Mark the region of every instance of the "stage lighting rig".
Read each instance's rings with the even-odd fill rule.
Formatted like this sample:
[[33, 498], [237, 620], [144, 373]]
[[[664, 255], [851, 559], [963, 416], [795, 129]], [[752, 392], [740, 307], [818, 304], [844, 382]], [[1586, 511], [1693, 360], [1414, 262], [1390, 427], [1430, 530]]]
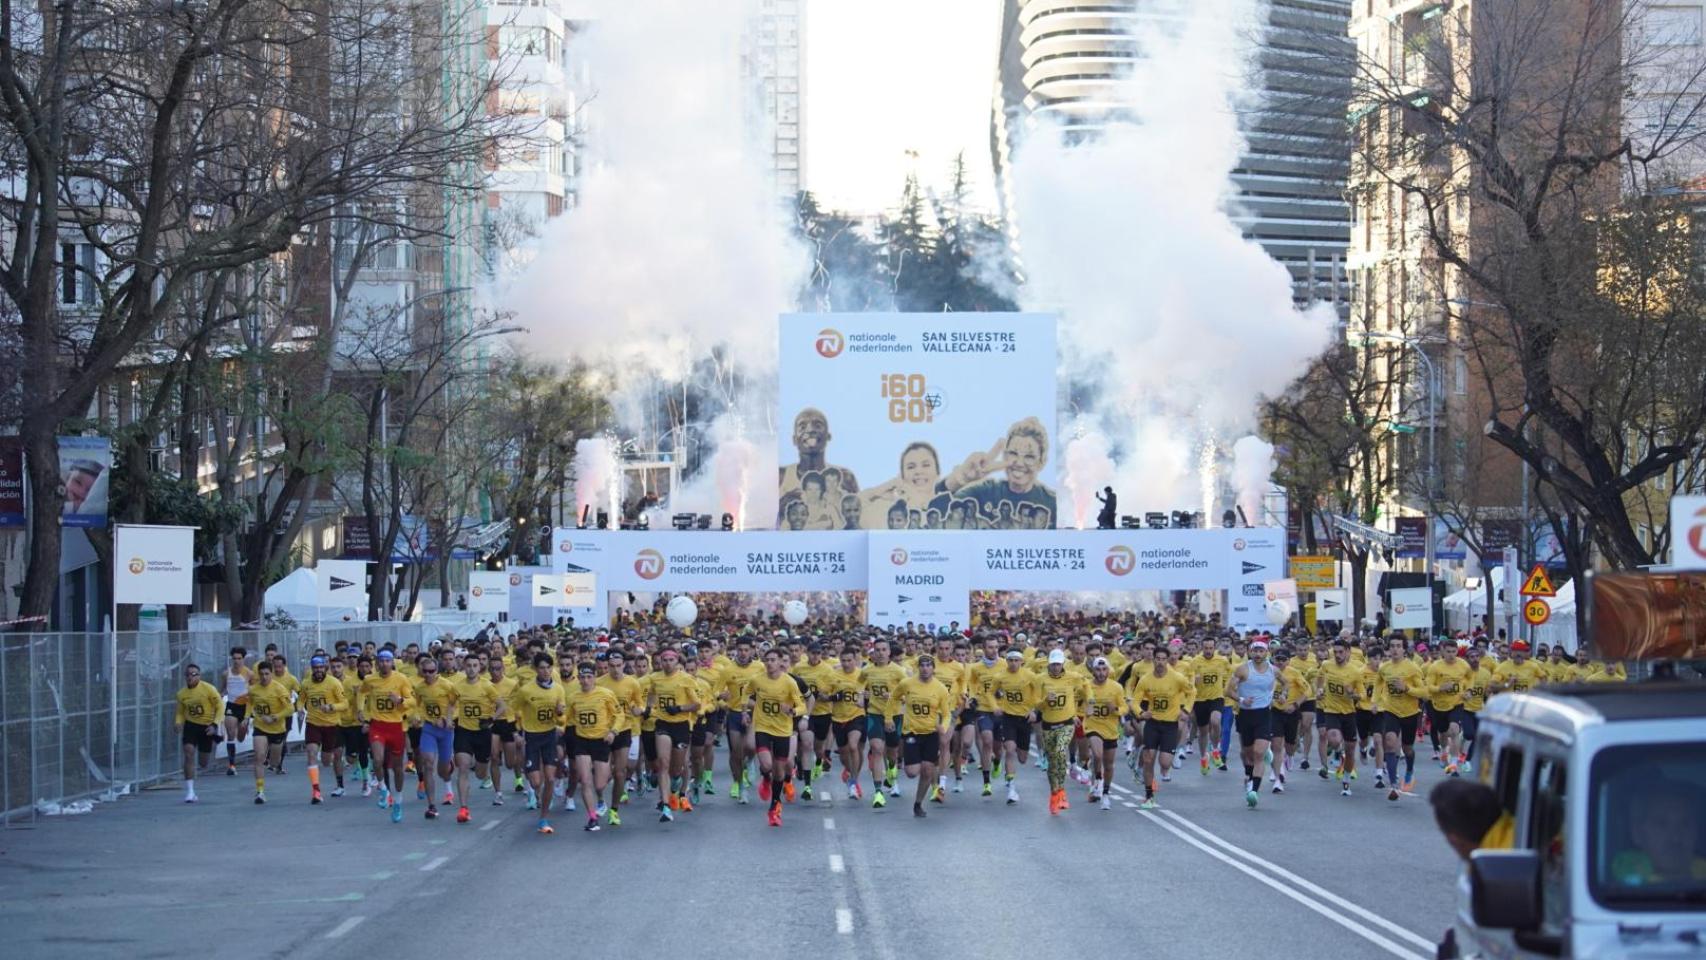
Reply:
[[1167, 529], [1169, 524], [1168, 521], [1168, 516], [1165, 512], [1157, 511], [1151, 511], [1145, 513], [1144, 517], [1145, 521], [1145, 526], [1150, 529]]

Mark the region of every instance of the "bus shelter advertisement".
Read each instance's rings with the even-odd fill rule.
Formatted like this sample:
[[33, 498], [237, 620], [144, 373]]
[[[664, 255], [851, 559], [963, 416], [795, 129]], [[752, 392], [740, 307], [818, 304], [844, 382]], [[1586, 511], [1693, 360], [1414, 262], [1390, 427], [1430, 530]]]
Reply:
[[991, 313], [933, 314], [821, 314], [784, 316], [780, 323], [780, 371], [779, 530], [1033, 530], [1054, 528], [1058, 523], [1056, 438], [1056, 322], [1051, 315]]

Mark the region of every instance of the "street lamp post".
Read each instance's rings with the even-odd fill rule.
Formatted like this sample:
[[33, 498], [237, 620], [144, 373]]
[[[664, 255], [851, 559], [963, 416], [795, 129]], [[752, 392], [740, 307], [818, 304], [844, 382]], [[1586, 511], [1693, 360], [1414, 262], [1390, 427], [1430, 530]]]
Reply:
[[1435, 555], [1434, 518], [1432, 514], [1433, 501], [1435, 497], [1437, 460], [1436, 453], [1438, 377], [1434, 363], [1422, 345], [1438, 340], [1409, 337], [1388, 333], [1364, 332], [1364, 339], [1395, 343], [1413, 351], [1421, 361], [1427, 378], [1428, 412], [1428, 436], [1425, 502], [1426, 506], [1426, 521], [1424, 545], [1424, 572], [1431, 593]]

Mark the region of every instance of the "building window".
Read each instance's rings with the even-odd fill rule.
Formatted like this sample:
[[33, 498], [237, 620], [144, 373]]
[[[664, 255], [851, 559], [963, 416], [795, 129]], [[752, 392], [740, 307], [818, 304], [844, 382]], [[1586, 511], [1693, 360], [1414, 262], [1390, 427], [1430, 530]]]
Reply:
[[1462, 396], [1468, 393], [1469, 370], [1467, 358], [1459, 353], [1454, 359], [1453, 387], [1455, 395]]
[[1646, 7], [1643, 19], [1643, 31], [1646, 42], [1655, 46], [1700, 46], [1702, 42], [1702, 7], [1698, 4], [1653, 4]]

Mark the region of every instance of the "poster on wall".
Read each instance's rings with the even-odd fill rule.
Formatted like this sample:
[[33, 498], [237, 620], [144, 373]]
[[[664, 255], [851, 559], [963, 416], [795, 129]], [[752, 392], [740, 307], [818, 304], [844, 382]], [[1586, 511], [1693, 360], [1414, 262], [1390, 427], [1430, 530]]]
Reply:
[[1427, 517], [1399, 517], [1394, 520], [1395, 533], [1398, 541], [1394, 556], [1400, 559], [1420, 559], [1426, 556]]
[[1049, 529], [1060, 525], [1056, 458], [1056, 318], [1040, 314], [936, 313], [928, 314], [820, 314], [783, 316], [780, 325], [778, 530], [880, 530]]
[[1433, 625], [1432, 597], [1431, 590], [1426, 587], [1393, 589], [1389, 591], [1388, 600], [1390, 610], [1389, 623], [1393, 629], [1431, 629]]
[[112, 461], [111, 441], [104, 437], [71, 436], [58, 438], [60, 477], [65, 493], [62, 511], [62, 525], [76, 527], [104, 527], [107, 522], [108, 484]]

